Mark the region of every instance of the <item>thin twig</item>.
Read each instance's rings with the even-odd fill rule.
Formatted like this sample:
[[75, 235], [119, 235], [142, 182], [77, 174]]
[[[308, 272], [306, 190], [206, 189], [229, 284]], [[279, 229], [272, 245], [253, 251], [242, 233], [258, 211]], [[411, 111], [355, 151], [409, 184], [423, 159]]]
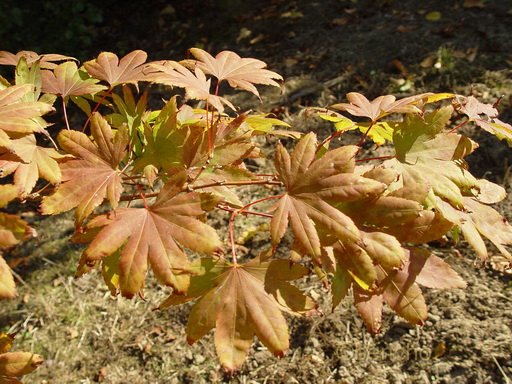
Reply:
[[67, 130], [70, 130], [70, 127], [67, 115], [67, 112], [65, 102], [63, 97], [62, 99], [62, 103], [64, 118]]
[[101, 104], [106, 98], [106, 97], [110, 95], [112, 91], [112, 88], [109, 88], [102, 96], [93, 109], [87, 119], [83, 126], [82, 131], [83, 132], [85, 131], [91, 119], [93, 114], [99, 109], [99, 107]]
[[498, 368], [504, 379], [505, 384], [510, 384], [510, 380], [506, 374], [497, 360], [494, 355], [491, 355], [494, 361]]
[[355, 160], [356, 162], [360, 162], [376, 160], [383, 160], [392, 159], [396, 157], [395, 155], [391, 155], [389, 156], [374, 157], [359, 159]]

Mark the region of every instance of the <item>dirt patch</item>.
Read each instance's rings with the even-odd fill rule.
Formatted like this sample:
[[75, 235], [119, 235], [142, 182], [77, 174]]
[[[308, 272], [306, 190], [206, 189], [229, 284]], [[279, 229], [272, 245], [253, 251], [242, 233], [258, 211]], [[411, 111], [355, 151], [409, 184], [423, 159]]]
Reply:
[[[426, 294], [430, 315], [424, 328], [413, 328], [387, 310], [381, 333], [374, 338], [367, 333], [348, 298], [331, 314], [327, 293], [316, 285], [309, 293], [319, 300], [325, 315], [313, 318], [290, 318], [291, 348], [286, 356], [277, 360], [259, 343], [255, 343], [250, 357], [236, 377], [225, 376], [216, 360], [211, 335], [191, 347], [186, 344], [185, 329], [189, 306], [156, 313], [153, 309], [169, 292], [150, 282], [145, 291], [146, 301], [112, 298], [98, 275], [94, 273], [77, 280], [72, 277], [81, 250], [67, 241], [73, 227], [70, 214], [42, 220], [29, 216], [40, 235], [12, 252], [10, 260], [18, 260], [15, 270], [22, 280], [19, 299], [0, 304], [0, 330], [19, 330], [16, 347], [45, 355], [46, 363], [26, 379], [25, 383], [216, 383], [506, 383], [512, 376], [512, 276], [500, 270], [500, 259], [493, 254], [493, 262], [483, 268], [474, 267], [472, 252], [461, 243], [461, 257], [452, 249], [434, 248], [435, 253], [447, 259], [469, 284], [466, 290], [441, 291], [429, 290]], [[270, 68], [286, 76], [285, 94], [267, 94], [263, 106], [255, 99], [238, 96], [237, 103], [250, 108], [271, 111], [292, 124], [295, 130], [314, 130], [325, 137], [330, 127], [304, 115], [303, 106], [324, 106], [342, 100], [346, 92], [354, 90], [373, 96], [389, 92], [399, 96], [424, 91], [472, 92], [488, 103], [500, 98], [504, 121], [511, 121], [512, 4], [502, 1], [433, 1], [420, 3], [411, 1], [255, 1], [250, 4], [235, 0], [180, 3], [169, 5], [162, 1], [149, 2], [154, 23], [148, 23], [138, 5], [105, 8], [105, 19], [112, 21], [98, 27], [106, 33], [96, 50], [127, 51], [138, 48], [149, 51], [152, 59], [165, 58], [181, 59], [187, 48], [199, 45], [213, 53], [226, 49], [267, 61]], [[508, 147], [485, 134], [473, 133], [482, 146], [469, 161], [477, 174], [504, 185], [510, 192], [512, 155]], [[246, 231], [256, 231], [247, 245], [260, 246], [265, 242], [257, 232], [259, 221], [247, 222]], [[500, 204], [501, 211], [512, 218], [512, 198]], [[439, 12], [440, 18], [432, 21], [425, 20], [433, 12]], [[144, 32], [137, 32], [137, 25], [145, 26]]]

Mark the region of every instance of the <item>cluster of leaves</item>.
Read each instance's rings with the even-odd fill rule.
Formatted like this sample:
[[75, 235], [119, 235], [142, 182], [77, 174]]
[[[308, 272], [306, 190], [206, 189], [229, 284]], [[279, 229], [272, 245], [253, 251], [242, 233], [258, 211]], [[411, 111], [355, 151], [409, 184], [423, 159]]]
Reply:
[[[383, 303], [412, 324], [423, 324], [428, 312], [420, 286], [441, 289], [465, 287], [463, 279], [444, 261], [423, 245], [436, 239], [464, 237], [484, 262], [488, 256], [483, 237], [491, 241], [508, 259], [512, 258], [506, 247], [512, 243], [512, 227], [490, 205], [506, 197], [503, 187], [472, 176], [464, 159], [478, 147], [475, 142], [457, 132], [461, 126], [471, 122], [512, 144], [512, 127], [498, 119], [496, 108], [456, 94], [423, 94], [399, 100], [389, 94], [370, 101], [358, 93], [347, 94], [348, 102], [334, 105], [328, 110], [318, 110], [319, 117], [334, 122], [336, 131], [321, 143], [314, 132], [303, 135], [287, 129], [289, 125], [268, 115], [237, 111], [228, 96], [218, 94], [223, 84], [259, 95], [255, 85], [279, 86], [280, 75], [267, 69], [264, 62], [225, 51], [214, 57], [200, 49], [191, 49], [193, 60], [148, 62], [145, 51], [133, 51], [121, 59], [107, 51], [79, 67], [74, 59], [63, 56], [0, 52], [0, 64], [16, 66], [14, 81], [0, 80], [0, 176], [8, 180], [0, 188], [0, 203], [3, 207], [13, 200], [41, 199], [41, 212], [49, 216], [74, 209], [76, 224], [75, 241], [86, 245], [77, 270], [77, 277], [97, 267], [113, 295], [141, 296], [149, 267], [160, 283], [172, 289], [160, 309], [195, 300], [187, 326], [188, 339], [191, 344], [215, 328], [215, 346], [223, 367], [232, 371], [244, 362], [255, 335], [274, 355], [282, 355], [289, 346], [287, 324], [283, 314], [308, 315], [316, 313], [318, 304], [291, 283], [314, 273], [331, 293], [333, 309], [351, 291], [358, 311], [371, 332], [380, 331]], [[269, 220], [268, 249], [242, 263], [239, 259], [234, 234], [238, 216], [256, 215]], [[299, 139], [290, 153], [278, 140], [271, 173], [252, 173], [245, 165], [245, 160], [263, 156], [257, 136], [262, 135]], [[0, 212], [0, 246], [8, 248], [33, 233], [27, 224], [16, 216]], [[172, 95], [159, 110], [149, 109], [148, 92], [151, 82], [184, 89], [184, 103]], [[395, 154], [384, 158], [361, 159], [360, 148], [368, 140], [391, 147]], [[4, 260], [0, 258], [0, 295], [7, 298], [15, 295], [14, 281]], [[361, 143], [330, 149], [331, 139], [353, 129], [362, 131]], [[208, 222], [207, 213], [229, 213], [227, 241]], [[84, 125], [73, 130], [66, 114], [71, 102], [86, 114]], [[66, 127], [55, 135], [43, 116], [61, 109]], [[247, 186], [261, 186], [268, 196], [248, 203], [242, 197]], [[288, 257], [277, 256], [286, 233], [292, 240]], [[256, 205], [274, 202], [271, 208], [255, 210]], [[464, 121], [454, 127], [455, 113]], [[191, 107], [189, 100], [198, 100], [200, 106]], [[147, 91], [138, 91], [142, 83]]]

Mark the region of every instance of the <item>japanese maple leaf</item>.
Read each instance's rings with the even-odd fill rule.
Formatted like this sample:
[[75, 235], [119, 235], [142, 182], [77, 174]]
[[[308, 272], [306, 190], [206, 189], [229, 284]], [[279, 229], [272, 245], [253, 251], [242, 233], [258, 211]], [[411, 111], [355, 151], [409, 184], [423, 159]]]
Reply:
[[401, 268], [392, 270], [386, 270], [380, 267], [376, 269], [378, 276], [378, 289], [371, 291], [366, 290], [355, 284], [353, 285], [354, 301], [358, 311], [370, 332], [377, 333], [380, 329], [383, 303], [387, 303], [397, 314], [413, 324], [422, 325], [427, 317], [427, 309], [420, 285], [428, 288], [441, 289], [466, 288], [466, 282], [444, 261], [427, 250], [418, 248], [405, 249], [405, 262]]
[[43, 131], [46, 125], [42, 125], [41, 120], [37, 118], [53, 110], [53, 107], [47, 103], [34, 101], [22, 101], [23, 97], [32, 91], [34, 86], [29, 84], [12, 86], [0, 91], [0, 145], [3, 137], [6, 141], [4, 146], [9, 146], [8, 135], [4, 134], [20, 134]]
[[354, 156], [357, 150], [356, 146], [349, 146], [329, 151], [321, 158], [316, 159], [316, 136], [312, 132], [302, 138], [290, 156], [284, 147], [278, 143], [276, 154], [275, 163], [279, 179], [283, 182], [286, 192], [276, 205], [271, 224], [272, 242], [274, 246], [278, 244], [283, 236], [289, 223], [296, 238], [306, 253], [318, 260], [321, 255], [321, 241], [318, 231], [324, 231], [330, 236], [348, 243], [359, 242], [361, 238], [358, 228], [350, 218], [334, 207], [331, 203], [342, 202], [352, 202], [378, 196], [386, 189], [385, 184], [357, 175], [353, 173], [355, 164]]
[[35, 370], [38, 366], [42, 364], [44, 360], [41, 356], [30, 352], [22, 352], [19, 351], [15, 352], [0, 353], [0, 383], [15, 384], [22, 383], [16, 378], [25, 375]]
[[199, 100], [204, 100], [213, 106], [217, 111], [222, 112], [224, 111], [223, 103], [233, 110], [236, 110], [232, 103], [222, 97], [210, 93], [211, 85], [211, 79], [207, 79], [203, 71], [197, 66], [193, 72], [179, 63], [172, 61], [164, 61], [159, 63], [157, 62], [149, 64], [148, 67], [152, 72], [148, 72], [148, 80], [159, 83], [184, 88], [186, 93], [187, 98]]
[[8, 248], [13, 246], [17, 244], [21, 241], [30, 237], [36, 236], [36, 232], [23, 220], [18, 217], [18, 216], [0, 212], [0, 248]]
[[204, 50], [197, 48], [193, 48], [189, 50], [197, 60], [187, 60], [183, 63], [190, 67], [199, 67], [204, 73], [212, 75], [218, 79], [219, 83], [225, 80], [233, 87], [238, 87], [250, 92], [259, 97], [259, 93], [254, 84], [270, 85], [278, 87], [281, 86], [274, 80], [283, 80], [282, 76], [265, 68], [267, 64], [262, 61], [252, 58], [243, 58], [231, 51], [223, 51], [219, 53], [214, 57]]
[[100, 114], [95, 112], [91, 120], [91, 132], [94, 142], [82, 132], [65, 130], [60, 132], [58, 140], [62, 148], [68, 153], [77, 157], [60, 165], [62, 176], [62, 183], [53, 195], [44, 198], [41, 206], [43, 214], [54, 214], [66, 211], [76, 207], [75, 216], [78, 223], [82, 222], [106, 197], [114, 209], [117, 205], [122, 191], [121, 171], [118, 167], [126, 154], [126, 150], [129, 139], [125, 131], [119, 129], [115, 135], [110, 126]]
[[488, 251], [482, 236], [490, 240], [509, 261], [512, 261], [512, 256], [506, 247], [512, 245], [512, 227], [502, 215], [491, 207], [478, 201], [476, 198], [468, 197], [464, 197], [464, 210], [458, 210], [438, 198], [437, 203], [445, 217], [459, 227], [466, 240], [483, 262], [488, 259]]
[[448, 121], [451, 114], [450, 109], [442, 109], [427, 114], [422, 118], [418, 116], [410, 116], [396, 127], [393, 137], [397, 155], [396, 159], [386, 161], [384, 165], [397, 171], [404, 177], [408, 177], [418, 183], [431, 186], [434, 193], [448, 201], [456, 207], [463, 207], [463, 195], [478, 187], [476, 179], [465, 169], [460, 165], [460, 161], [477, 147], [471, 140], [456, 134], [442, 133], [441, 131]]
[[13, 299], [16, 295], [16, 289], [14, 279], [10, 269], [7, 263], [0, 254], [0, 299]]
[[95, 59], [84, 63], [84, 67], [90, 75], [97, 79], [106, 81], [111, 87], [121, 84], [128, 83], [136, 83], [145, 79], [145, 76], [143, 72], [147, 58], [146, 52], [139, 50], [134, 50], [120, 59], [116, 54], [109, 52], [103, 52]]
[[[245, 264], [234, 265], [223, 260], [202, 259], [194, 268], [203, 270], [191, 278], [191, 284], [186, 296], [172, 295], [161, 304], [160, 309], [192, 300], [198, 299], [191, 311], [187, 326], [187, 336], [189, 343], [194, 343], [215, 328], [215, 345], [221, 364], [230, 371], [237, 369], [244, 361], [255, 336], [275, 355], [282, 356], [289, 346], [288, 328], [286, 321], [281, 312], [286, 311], [301, 313], [314, 309], [315, 303], [287, 281], [302, 277], [309, 272], [303, 267], [285, 260], [263, 261], [257, 258]], [[294, 305], [289, 308], [288, 303]]]
[[498, 111], [494, 106], [480, 102], [474, 96], [465, 97], [461, 96], [457, 96], [454, 103], [455, 107], [459, 112], [468, 116], [469, 120], [475, 122], [479, 127], [496, 136], [500, 140], [504, 139], [508, 142], [509, 146], [512, 146], [512, 126], [498, 119]]
[[0, 185], [0, 208], [1, 208], [5, 207], [8, 203], [18, 197], [18, 189], [15, 185], [11, 184], [2, 184], [4, 185]]
[[75, 58], [58, 54], [39, 54], [35, 52], [31, 51], [21, 51], [15, 54], [5, 51], [0, 51], [0, 65], [8, 65], [17, 66], [21, 58], [25, 58], [28, 64], [31, 65], [36, 62], [40, 63], [41, 68], [52, 69], [58, 65], [54, 62], [72, 60], [77, 61]]
[[18, 188], [19, 196], [23, 198], [30, 194], [36, 183], [39, 178], [43, 178], [52, 184], [58, 184], [61, 180], [61, 172], [57, 160], [66, 158], [66, 156], [59, 153], [54, 148], [47, 148], [38, 146], [34, 135], [30, 134], [17, 139], [11, 139], [10, 152], [6, 153], [0, 155], [0, 173], [4, 176], [8, 175], [14, 172], [14, 183]]
[[96, 84], [99, 80], [90, 77], [85, 71], [78, 69], [76, 63], [71, 61], [67, 61], [54, 68], [53, 71], [47, 70], [42, 71], [42, 89], [44, 93], [56, 94], [66, 98], [69, 96], [78, 96], [88, 94], [94, 94], [106, 89], [106, 87], [102, 85]]
[[331, 105], [332, 108], [346, 111], [354, 116], [367, 117], [374, 122], [391, 113], [421, 113], [421, 111], [414, 103], [428, 95], [429, 94], [422, 94], [413, 96], [398, 100], [392, 95], [380, 96], [370, 102], [364, 95], [356, 92], [351, 92], [347, 94], [348, 103], [342, 103]]
[[198, 192], [181, 193], [181, 184], [171, 180], [159, 193], [154, 204], [146, 208], [120, 208], [111, 213], [94, 218], [87, 226], [88, 230], [101, 229], [84, 252], [84, 262], [94, 262], [120, 251], [113, 260], [117, 265], [119, 276], [118, 285], [122, 295], [129, 298], [141, 291], [149, 263], [157, 278], [164, 284], [173, 286], [178, 292], [185, 292], [187, 288], [186, 280], [179, 276], [188, 273], [188, 259], [178, 243], [197, 252], [210, 254], [221, 249], [221, 243], [214, 229], [197, 218], [205, 213], [201, 205], [201, 196]]

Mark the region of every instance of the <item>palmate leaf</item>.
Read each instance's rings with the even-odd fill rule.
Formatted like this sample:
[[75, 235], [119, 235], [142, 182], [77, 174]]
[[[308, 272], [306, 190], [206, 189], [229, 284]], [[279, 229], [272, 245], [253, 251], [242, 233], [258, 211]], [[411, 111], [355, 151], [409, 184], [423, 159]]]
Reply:
[[122, 182], [119, 167], [127, 152], [128, 137], [125, 131], [119, 129], [115, 134], [105, 120], [99, 113], [94, 113], [91, 120], [91, 132], [94, 142], [86, 134], [76, 131], [61, 131], [58, 137], [59, 143], [64, 150], [77, 158], [60, 164], [62, 175], [62, 183], [53, 195], [44, 198], [41, 207], [43, 214], [56, 214], [77, 207], [75, 214], [77, 222], [81, 223], [106, 197], [114, 209], [116, 208], [122, 191]]
[[186, 97], [195, 100], [204, 100], [212, 106], [218, 111], [222, 113], [224, 110], [224, 104], [233, 110], [237, 110], [228, 99], [210, 93], [211, 85], [211, 79], [207, 79], [203, 71], [198, 66], [192, 71], [181, 64], [173, 61], [164, 61], [162, 62], [155, 62], [148, 65], [148, 80], [154, 82], [167, 85], [180, 87], [185, 89]]
[[[94, 232], [101, 228], [83, 254], [82, 263], [87, 264], [102, 260], [108, 263], [118, 277], [119, 290], [123, 296], [130, 298], [142, 290], [148, 263], [161, 283], [172, 286], [179, 292], [186, 292], [188, 285], [188, 259], [178, 243], [197, 252], [210, 254], [220, 250], [221, 243], [214, 229], [196, 218], [204, 214], [200, 193], [180, 193], [185, 179], [173, 179], [163, 187], [153, 204], [147, 208], [120, 208], [109, 214], [99, 216], [88, 222], [87, 229]], [[118, 256], [113, 259], [105, 259], [120, 249]]]
[[[0, 254], [0, 299], [13, 299], [16, 295], [16, 291], [14, 279], [10, 269], [8, 265]], [[1, 344], [1, 338], [0, 341]]]
[[2, 377], [13, 378], [19, 377], [30, 373], [43, 363], [43, 358], [39, 355], [29, 352], [7, 352], [0, 355], [0, 381], [3, 380]]
[[282, 196], [276, 205], [271, 224], [272, 245], [277, 246], [290, 223], [293, 233], [305, 252], [319, 261], [321, 254], [321, 239], [318, 231], [322, 231], [331, 236], [348, 244], [360, 242], [361, 236], [357, 227], [350, 218], [334, 207], [331, 203], [352, 202], [378, 196], [387, 187], [379, 182], [354, 174], [355, 162], [354, 158], [357, 148], [348, 146], [329, 151], [320, 159], [316, 159], [316, 136], [311, 133], [302, 138], [290, 156], [282, 145], [278, 144], [275, 161], [278, 177], [283, 183], [287, 192]]
[[104, 86], [96, 84], [99, 80], [92, 78], [84, 71], [78, 68], [75, 62], [67, 61], [61, 64], [60, 64], [51, 71], [47, 70], [42, 71], [42, 88], [43, 92], [62, 96], [64, 98], [71, 96], [79, 96], [89, 94], [95, 94], [108, 88]]
[[392, 141], [393, 131], [393, 124], [386, 122], [362, 123], [353, 121], [340, 114], [333, 112], [329, 112], [329, 114], [320, 113], [319, 116], [323, 119], [334, 123], [335, 127], [338, 132], [343, 132], [351, 130], [357, 130], [366, 135], [379, 146]]
[[385, 162], [384, 166], [398, 171], [402, 178], [408, 178], [420, 184], [429, 185], [435, 194], [448, 201], [455, 207], [463, 207], [463, 194], [471, 193], [471, 190], [478, 187], [478, 182], [469, 172], [460, 165], [462, 160], [476, 148], [475, 144], [469, 139], [454, 133], [442, 133], [441, 131], [451, 115], [451, 108], [444, 108], [427, 114], [422, 118], [418, 116], [409, 116], [395, 129], [393, 139], [397, 154], [397, 158]]
[[482, 236], [490, 240], [509, 261], [512, 261], [512, 256], [506, 247], [512, 245], [512, 227], [503, 216], [490, 206], [483, 204], [473, 197], [464, 197], [464, 204], [465, 210], [457, 210], [439, 199], [437, 202], [444, 216], [458, 226], [461, 230], [464, 237], [482, 261], [488, 260], [488, 252]]
[[461, 96], [457, 96], [454, 102], [454, 106], [459, 113], [467, 115], [470, 121], [472, 121], [481, 128], [492, 134], [501, 140], [506, 140], [511, 147], [512, 145], [512, 126], [498, 119], [498, 110], [490, 104], [485, 104], [479, 101], [474, 96], [465, 97]]
[[314, 302], [287, 282], [301, 277], [309, 272], [303, 267], [285, 260], [263, 261], [257, 258], [245, 264], [234, 265], [224, 260], [203, 259], [196, 263], [197, 274], [191, 277], [191, 286], [186, 296], [172, 295], [161, 304], [160, 309], [197, 299], [197, 301], [191, 311], [187, 327], [187, 335], [189, 343], [194, 343], [215, 328], [215, 347], [221, 363], [227, 370], [234, 371], [244, 362], [255, 335], [275, 355], [282, 356], [289, 346], [288, 326], [281, 312], [303, 313], [313, 310], [315, 306]]
[[18, 216], [0, 212], [0, 248], [6, 248], [11, 247], [17, 244], [21, 241], [27, 238], [32, 236], [36, 236], [36, 232], [23, 220], [18, 217]]
[[422, 112], [415, 104], [420, 100], [428, 96], [430, 94], [422, 94], [408, 97], [398, 100], [392, 95], [380, 96], [370, 102], [364, 95], [356, 92], [352, 92], [347, 94], [348, 103], [341, 103], [332, 105], [331, 108], [345, 111], [355, 116], [366, 117], [375, 122], [381, 118], [391, 113], [414, 113], [418, 114]]
[[191, 68], [199, 68], [205, 73], [215, 76], [219, 82], [226, 80], [231, 86], [240, 88], [250, 92], [259, 97], [259, 93], [254, 84], [269, 85], [279, 87], [279, 84], [274, 80], [283, 80], [282, 76], [276, 73], [266, 69], [266, 63], [257, 59], [249, 58], [242, 58], [234, 52], [228, 51], [223, 51], [219, 53], [214, 57], [204, 50], [197, 48], [193, 48], [189, 51], [198, 60], [185, 60], [182, 63]]
[[[338, 247], [333, 254], [336, 259], [335, 272], [331, 278], [332, 283], [333, 309], [340, 301], [340, 290], [343, 298], [351, 287], [353, 288], [354, 302], [357, 310], [370, 332], [375, 333], [379, 332], [382, 321], [382, 311], [384, 302], [400, 316], [413, 324], [419, 325], [423, 324], [427, 317], [427, 309], [424, 297], [419, 286], [438, 289], [466, 288], [466, 282], [444, 261], [427, 250], [418, 248], [402, 249], [400, 259], [401, 267], [387, 268], [378, 263], [374, 263], [372, 273], [375, 277], [375, 286], [371, 289], [362, 284], [360, 279], [352, 273], [350, 269], [346, 269], [347, 264], [342, 259], [350, 260], [351, 254], [343, 254], [343, 249]], [[369, 259], [365, 268], [370, 272], [372, 265]], [[355, 266], [359, 261], [353, 260], [351, 264]]]
[[11, 184], [2, 184], [4, 185], [0, 185], [0, 208], [1, 208], [5, 207], [8, 203], [18, 197], [18, 189], [15, 185]]
[[12, 86], [0, 91], [0, 145], [4, 136], [5, 139], [5, 133], [10, 134], [25, 134], [35, 132], [42, 132], [46, 126], [40, 119], [36, 119], [53, 110], [52, 106], [44, 102], [32, 101], [23, 101], [25, 96], [33, 91], [34, 86], [30, 84]]
[[47, 148], [38, 146], [34, 135], [30, 134], [17, 139], [11, 140], [10, 151], [11, 152], [0, 154], [0, 172], [2, 176], [6, 176], [14, 172], [14, 185], [18, 188], [19, 196], [23, 198], [30, 194], [36, 183], [39, 178], [43, 178], [52, 184], [60, 183], [61, 179], [61, 172], [57, 161], [67, 157], [59, 153], [54, 148]]
[[0, 51], [0, 65], [6, 65], [17, 66], [21, 58], [25, 58], [27, 62], [30, 66], [38, 61], [42, 69], [54, 69], [57, 65], [55, 62], [72, 60], [77, 61], [75, 58], [58, 54], [39, 54], [35, 52], [31, 51], [21, 51], [15, 54], [5, 51]]
[[95, 59], [84, 63], [84, 67], [91, 76], [97, 79], [106, 81], [112, 87], [122, 84], [129, 83], [137, 84], [140, 81], [145, 81], [145, 75], [142, 71], [147, 67], [143, 64], [147, 61], [147, 53], [141, 50], [136, 50], [129, 53], [120, 59], [116, 54], [109, 52], [103, 52]]

